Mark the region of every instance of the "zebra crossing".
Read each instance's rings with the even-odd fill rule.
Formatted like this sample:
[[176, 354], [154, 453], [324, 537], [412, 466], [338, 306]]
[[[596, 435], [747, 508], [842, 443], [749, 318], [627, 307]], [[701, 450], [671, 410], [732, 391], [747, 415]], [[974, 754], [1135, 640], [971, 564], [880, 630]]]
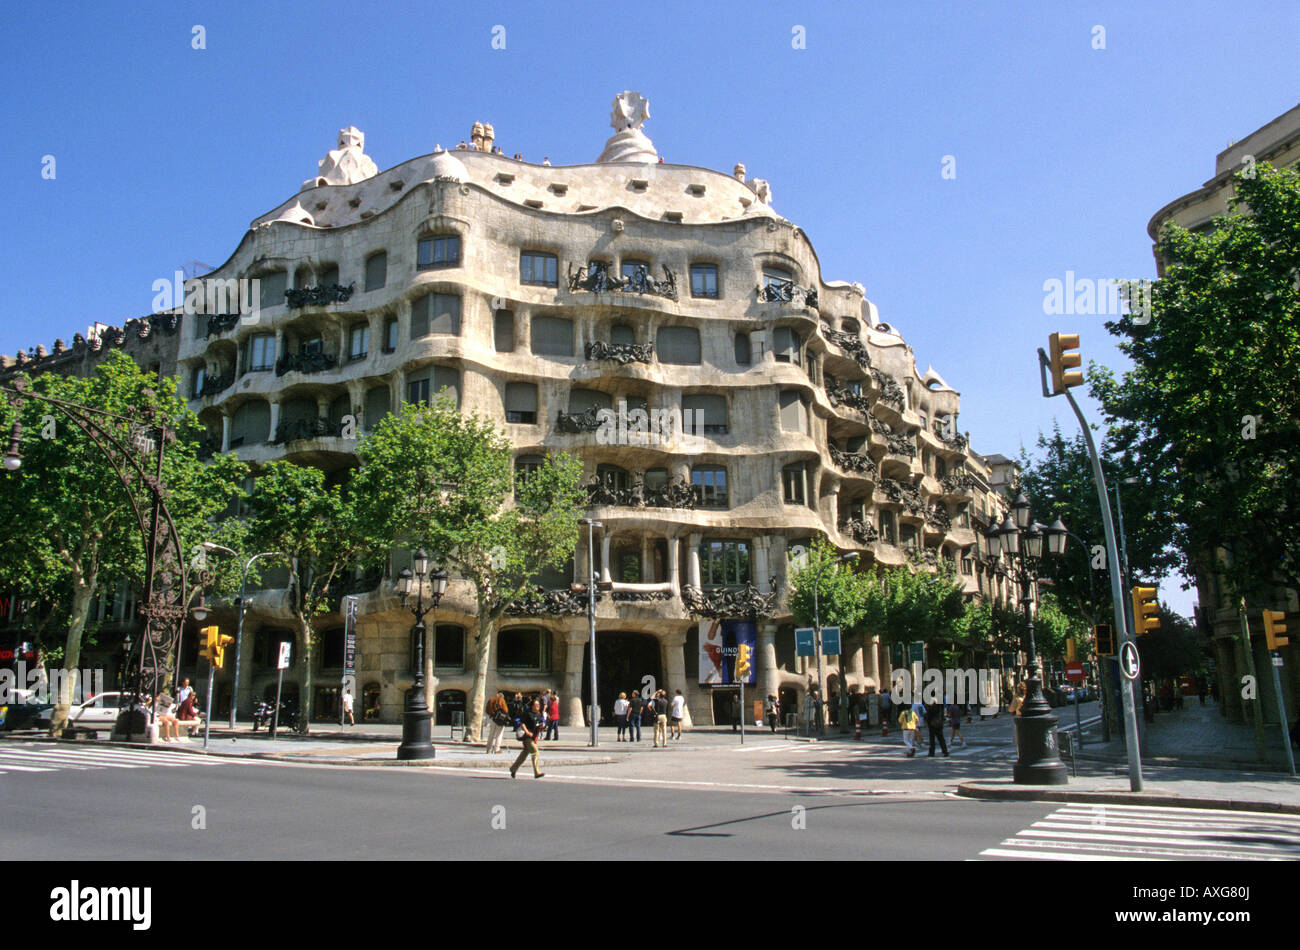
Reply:
[[[732, 752], [758, 754], [782, 752], [793, 755], [851, 758], [902, 758], [905, 752], [901, 740], [897, 743], [812, 743], [769, 740], [732, 748]], [[1015, 757], [1015, 751], [1004, 745], [963, 745], [950, 749], [951, 757], [980, 761], [999, 760]], [[917, 744], [917, 757], [927, 756], [928, 744]]]
[[115, 747], [90, 747], [50, 744], [23, 744], [0, 745], [0, 775], [42, 773], [59, 771], [162, 768], [174, 768], [198, 765], [216, 765], [227, 764], [224, 759], [183, 753], [174, 753], [146, 748], [134, 749]]
[[982, 859], [1089, 861], [1230, 860], [1300, 860], [1300, 817], [1257, 812], [1113, 804], [1070, 804], [1055, 811], [996, 846], [979, 853]]

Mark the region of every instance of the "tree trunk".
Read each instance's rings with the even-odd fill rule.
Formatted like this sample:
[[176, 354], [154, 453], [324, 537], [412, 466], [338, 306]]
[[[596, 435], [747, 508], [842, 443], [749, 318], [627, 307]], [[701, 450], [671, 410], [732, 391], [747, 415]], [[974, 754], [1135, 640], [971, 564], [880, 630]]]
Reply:
[[95, 590], [94, 571], [89, 583], [83, 583], [80, 578], [74, 581], [73, 596], [63, 662], [63, 674], [60, 678], [59, 691], [53, 711], [50, 734], [54, 737], [61, 736], [65, 728], [74, 693], [76, 671], [78, 667], [84, 629]]
[[303, 613], [298, 613], [299, 631], [303, 647], [300, 660], [299, 693], [299, 730], [303, 735], [308, 733], [312, 710], [312, 625]]
[[475, 676], [467, 711], [467, 721], [464, 742], [479, 742], [482, 716], [486, 701], [486, 684], [491, 642], [495, 618], [491, 616], [483, 592], [477, 592], [477, 609], [478, 631], [476, 646]]

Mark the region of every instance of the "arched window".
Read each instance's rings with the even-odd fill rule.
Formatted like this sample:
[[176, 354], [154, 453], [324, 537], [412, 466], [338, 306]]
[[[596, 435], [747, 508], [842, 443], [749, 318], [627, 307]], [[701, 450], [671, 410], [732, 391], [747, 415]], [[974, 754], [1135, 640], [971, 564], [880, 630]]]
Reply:
[[574, 353], [573, 332], [573, 323], [570, 319], [544, 315], [534, 315], [531, 320], [530, 343], [533, 355], [564, 357], [572, 357]]
[[661, 328], [658, 332], [656, 349], [659, 361], [666, 364], [696, 365], [701, 363], [701, 346], [698, 328], [690, 327], [675, 326]]
[[383, 288], [386, 282], [387, 266], [387, 253], [382, 251], [374, 254], [367, 258], [365, 264], [365, 272], [364, 291], [371, 291]]
[[745, 366], [751, 365], [752, 361], [752, 354], [751, 339], [748, 332], [743, 331], [735, 333], [734, 342], [734, 350], [735, 360], [738, 365]]
[[461, 324], [461, 298], [457, 295], [434, 293], [418, 298], [412, 305], [411, 328], [411, 339], [418, 339], [429, 334], [437, 334], [459, 336]]
[[235, 410], [231, 420], [229, 446], [233, 448], [244, 445], [260, 444], [266, 442], [270, 435], [270, 405], [263, 400], [254, 400], [243, 404]]

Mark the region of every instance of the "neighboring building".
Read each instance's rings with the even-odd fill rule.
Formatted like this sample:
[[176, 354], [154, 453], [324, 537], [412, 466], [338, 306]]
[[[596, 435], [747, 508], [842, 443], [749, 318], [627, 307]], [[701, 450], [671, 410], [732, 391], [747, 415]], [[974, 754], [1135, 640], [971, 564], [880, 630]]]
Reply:
[[[1277, 167], [1300, 166], [1300, 104], [1218, 153], [1214, 177], [1197, 190], [1169, 203], [1151, 218], [1147, 230], [1154, 242], [1162, 228], [1171, 223], [1193, 231], [1212, 231], [1214, 218], [1229, 213], [1229, 201], [1234, 195], [1232, 175], [1253, 163], [1268, 162]], [[1245, 720], [1242, 683], [1249, 670], [1241, 640], [1240, 604], [1231, 597], [1216, 567], [1230, 554], [1222, 550], [1199, 560], [1195, 572], [1199, 604], [1196, 608], [1196, 626], [1207, 639], [1207, 646], [1214, 658], [1221, 709], [1232, 722]], [[1278, 713], [1271, 683], [1270, 660], [1264, 638], [1260, 609], [1285, 611], [1290, 631], [1300, 630], [1300, 603], [1296, 591], [1278, 585], [1271, 603], [1250, 603], [1248, 615], [1255, 675], [1269, 682], [1259, 690], [1266, 720], [1278, 722]], [[1295, 667], [1300, 660], [1293, 636], [1291, 645], [1283, 649], [1283, 691], [1293, 718], [1300, 693], [1300, 676]], [[1163, 274], [1163, 263], [1156, 253], [1157, 270]]]
[[[441, 391], [497, 422], [515, 446], [518, 477], [548, 451], [568, 451], [584, 461], [596, 536], [597, 573], [613, 586], [597, 607], [597, 666], [603, 715], [619, 692], [654, 685], [683, 691], [695, 721], [722, 721], [732, 690], [699, 685], [714, 619], [757, 617], [757, 697], [778, 693], [793, 712], [814, 680], [816, 661], [796, 656], [793, 620], [784, 604], [789, 560], [819, 534], [870, 566], [948, 560], [973, 596], [1007, 596], [1004, 583], [978, 557], [975, 532], [1005, 511], [989, 470], [956, 429], [960, 395], [932, 370], [919, 374], [910, 346], [879, 317], [860, 284], [826, 281], [806, 234], [774, 211], [767, 181], [661, 162], [640, 126], [647, 112], [638, 94], [615, 99], [614, 134], [595, 164], [566, 167], [528, 164], [493, 152], [491, 127], [475, 124], [472, 149], [440, 150], [380, 172], [363, 152], [364, 136], [349, 128], [297, 195], [254, 221], [231, 258], [204, 278], [232, 295], [218, 312], [184, 320], [177, 356], [178, 383], [207, 430], [209, 452], [234, 452], [255, 466], [280, 458], [315, 465], [341, 481], [356, 466], [355, 441], [403, 401], [425, 402]], [[581, 724], [588, 686], [586, 602], [569, 587], [588, 573], [585, 531], [570, 565], [541, 579], [548, 598], [515, 606], [493, 644], [488, 689], [559, 690], [566, 724]], [[412, 678], [411, 621], [391, 581], [410, 561], [410, 550], [398, 550], [381, 576], [355, 578], [350, 589], [359, 595], [357, 682], [361, 707], [395, 721]], [[464, 705], [472, 683], [474, 600], [468, 583], [453, 577], [434, 624], [434, 681], [427, 685], [441, 724]], [[274, 690], [277, 646], [293, 637], [281, 570], [250, 595], [240, 676], [240, 706]], [[846, 637], [843, 657], [827, 664], [827, 693], [875, 685], [888, 674], [888, 654], [874, 638]], [[343, 617], [322, 618], [315, 704], [318, 716], [336, 715], [343, 660]], [[602, 411], [652, 428], [644, 439], [609, 434]], [[221, 677], [216, 710], [229, 703], [229, 670]], [[217, 617], [233, 628], [232, 610]]]

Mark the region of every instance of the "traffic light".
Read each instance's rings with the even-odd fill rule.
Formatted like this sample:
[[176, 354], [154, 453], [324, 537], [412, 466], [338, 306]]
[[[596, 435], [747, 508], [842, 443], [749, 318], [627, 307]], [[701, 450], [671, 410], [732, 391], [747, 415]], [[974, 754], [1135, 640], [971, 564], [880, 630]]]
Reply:
[[1159, 609], [1157, 599], [1158, 589], [1150, 587], [1133, 586], [1131, 593], [1135, 635], [1143, 635], [1160, 628], [1160, 623], [1158, 615]]
[[1063, 393], [1068, 388], [1083, 384], [1083, 371], [1074, 368], [1081, 366], [1081, 356], [1076, 352], [1068, 352], [1079, 348], [1079, 336], [1075, 334], [1052, 333], [1050, 337], [1050, 364], [1053, 393], [1058, 394]]
[[1077, 646], [1075, 638], [1071, 637], [1066, 639], [1066, 662], [1072, 663], [1077, 661]]
[[1105, 624], [1100, 624], [1093, 627], [1097, 656], [1112, 656], [1116, 654], [1116, 649], [1113, 626]]
[[1262, 610], [1262, 614], [1264, 621], [1267, 644], [1269, 650], [1276, 650], [1289, 644], [1289, 638], [1284, 635], [1287, 630], [1285, 622], [1285, 613], [1281, 611]]
[[737, 655], [734, 674], [734, 679], [738, 682], [747, 679], [751, 671], [751, 666], [750, 647], [746, 644], [739, 644], [737, 651]]
[[211, 642], [211, 652], [210, 661], [213, 667], [217, 669], [224, 669], [224, 651], [226, 647], [233, 643], [234, 638], [226, 635], [217, 634]]
[[219, 635], [219, 626], [209, 626], [200, 629], [200, 656], [204, 657], [210, 663], [215, 665], [216, 652]]

